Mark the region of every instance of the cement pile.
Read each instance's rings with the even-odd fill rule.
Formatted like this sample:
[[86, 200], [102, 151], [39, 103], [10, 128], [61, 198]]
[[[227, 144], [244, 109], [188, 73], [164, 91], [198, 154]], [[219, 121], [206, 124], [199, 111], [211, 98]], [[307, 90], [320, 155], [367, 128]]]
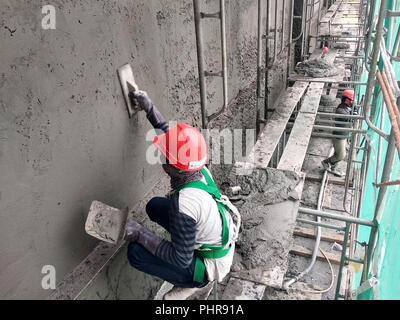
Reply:
[[[231, 199], [236, 200], [251, 201], [266, 204], [278, 203], [290, 199], [297, 200], [297, 194], [294, 190], [299, 181], [299, 177], [294, 172], [288, 171], [284, 171], [272, 168], [260, 169], [253, 169], [250, 175], [239, 175], [231, 176], [229, 180], [223, 183], [221, 187], [222, 193], [227, 195]], [[233, 195], [230, 188], [236, 186], [242, 187], [238, 196]]]
[[[283, 218], [285, 214], [274, 210], [273, 207], [286, 200], [298, 200], [298, 195], [295, 189], [300, 180], [295, 172], [283, 171], [271, 168], [264, 169], [254, 169], [250, 175], [236, 176], [231, 176], [229, 180], [221, 186], [221, 192], [229, 196], [232, 202], [239, 209], [242, 219], [242, 227], [236, 247], [236, 252], [232, 271], [249, 270], [260, 267], [264, 268], [269, 267], [275, 267], [285, 260], [283, 256], [288, 253], [285, 250], [288, 246], [289, 237], [287, 233], [288, 226], [288, 222]], [[238, 195], [234, 195], [230, 194], [230, 188], [236, 186], [240, 186], [241, 190]]]
[[338, 75], [339, 73], [335, 66], [329, 63], [325, 60], [321, 58], [317, 58], [315, 59], [307, 60], [303, 62], [297, 63], [295, 70], [298, 74], [311, 77], [318, 78], [334, 76]]

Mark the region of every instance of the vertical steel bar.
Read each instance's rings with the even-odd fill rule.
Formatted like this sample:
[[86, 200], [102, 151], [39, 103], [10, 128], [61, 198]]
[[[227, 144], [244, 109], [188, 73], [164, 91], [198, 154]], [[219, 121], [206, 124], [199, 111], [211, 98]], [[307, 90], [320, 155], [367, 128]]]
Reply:
[[270, 66], [272, 67], [274, 64], [276, 60], [277, 54], [277, 47], [278, 27], [278, 0], [275, 0], [275, 12], [274, 23], [275, 27], [274, 28], [274, 53], [273, 60]]
[[221, 45], [222, 53], [221, 57], [222, 61], [223, 86], [223, 101], [224, 105], [223, 108], [221, 112], [224, 112], [229, 102], [228, 99], [228, 82], [227, 61], [227, 57], [226, 34], [226, 19], [225, 4], [225, 0], [220, 0], [220, 21], [221, 41]]
[[265, 61], [265, 72], [264, 87], [265, 85], [264, 94], [264, 118], [267, 122], [268, 118], [269, 98], [269, 91], [268, 87], [269, 79], [269, 54], [270, 48], [269, 44], [270, 24], [270, 1], [272, 0], [267, 0], [266, 11], [266, 40]]
[[[376, 182], [377, 184], [379, 180], [380, 181], [379, 177], [381, 160], [382, 141], [382, 137], [380, 136], [379, 135], [377, 156], [376, 165]], [[383, 105], [383, 98], [380, 103], [381, 110], [380, 129], [382, 130], [384, 126], [385, 108]]]
[[[314, 17], [314, 7], [315, 5], [314, 0], [311, 0], [310, 10], [309, 14], [310, 16], [308, 22], [308, 26], [305, 39], [305, 43], [306, 55], [308, 56], [310, 52], [310, 35], [312, 27], [312, 21]], [[307, 7], [308, 9], [308, 6]]]
[[350, 177], [350, 171], [351, 171], [354, 154], [354, 150], [355, 150], [358, 133], [354, 133], [351, 137], [351, 144], [349, 152], [348, 160], [346, 170], [345, 180], [344, 193], [343, 206], [344, 210], [348, 210], [346, 208], [346, 206]]
[[[394, 135], [393, 129], [390, 135], [383, 171], [382, 174], [382, 181], [389, 181], [391, 177], [395, 156], [396, 150]], [[389, 186], [382, 186], [379, 190], [378, 197], [375, 209], [374, 215], [374, 219], [377, 223], [379, 225], [385, 206], [385, 202], [387, 195], [387, 193]], [[377, 239], [378, 232], [371, 232], [369, 241], [368, 250], [368, 266], [367, 270], [369, 273], [369, 269], [373, 252]]]
[[395, 40], [393, 49], [391, 57], [391, 61], [393, 61], [393, 57], [396, 57], [398, 52], [400, 37], [400, 28], [398, 28], [396, 38]]
[[[262, 76], [262, 49], [263, 51], [262, 42], [262, 0], [258, 0], [258, 32], [257, 37], [258, 35], [257, 42], [257, 90], [256, 113], [256, 137], [258, 137], [260, 130], [261, 123], [260, 122], [260, 107], [262, 99], [261, 94]], [[268, 39], [265, 40], [268, 41]]]
[[202, 128], [206, 129], [208, 125], [207, 120], [207, 110], [206, 85], [204, 68], [203, 45], [203, 38], [201, 26], [201, 14], [200, 9], [199, 0], [193, 0], [194, 13], [194, 17], [196, 37], [197, 50], [198, 66], [199, 79], [200, 91], [201, 117], [202, 115]]
[[370, 48], [370, 43], [372, 42], [371, 37], [372, 39], [373, 27], [373, 21], [375, 10], [376, 4], [376, 0], [371, 0], [371, 3], [369, 7], [369, 14], [368, 18], [366, 22], [369, 26], [368, 35], [368, 37], [366, 41], [365, 52], [365, 66], [367, 71], [370, 71], [370, 69], [368, 65], [368, 61]]
[[[380, 42], [382, 38], [383, 30], [383, 24], [385, 19], [386, 9], [387, 0], [382, 0], [376, 29], [375, 41], [374, 41], [372, 61], [371, 60], [370, 71], [368, 77], [365, 100], [364, 113], [365, 120], [367, 124], [373, 131], [384, 137], [387, 141], [388, 135], [374, 125], [370, 120], [369, 115], [371, 107], [371, 101], [372, 91], [375, 86], [375, 81], [378, 61], [380, 50]], [[370, 29], [370, 33], [372, 32]]]
[[308, 0], [304, 0], [303, 2], [303, 6], [305, 18], [305, 26], [303, 35], [302, 39], [301, 56], [302, 61], [304, 58], [304, 52], [305, 40], [308, 36], [308, 26], [307, 28], [308, 20]]
[[360, 178], [360, 184], [359, 182], [360, 187], [359, 202], [357, 206], [356, 216], [359, 217], [362, 209], [363, 200], [365, 192], [365, 190], [367, 175], [369, 167], [371, 154], [371, 148], [369, 144], [367, 139], [366, 148], [364, 151], [361, 169], [360, 175], [359, 180]]
[[288, 51], [287, 70], [287, 79], [289, 78], [290, 72], [290, 67], [292, 55], [292, 43], [293, 37], [294, 11], [294, 0], [291, 0], [290, 5], [291, 3], [290, 12], [290, 21], [289, 19], [290, 25], [289, 32]]
[[339, 270], [337, 280], [336, 291], [335, 295], [335, 299], [338, 299], [340, 294], [340, 290], [342, 277], [343, 273], [343, 268], [346, 256], [347, 246], [349, 236], [350, 224], [349, 222], [346, 222], [346, 227], [345, 232], [343, 245]]
[[285, 16], [286, 4], [286, 0], [283, 0], [283, 5], [282, 16], [282, 20], [281, 37], [281, 46], [280, 53], [284, 52], [283, 51], [284, 45], [285, 36], [284, 38], [285, 31], [284, 33], [285, 23]]

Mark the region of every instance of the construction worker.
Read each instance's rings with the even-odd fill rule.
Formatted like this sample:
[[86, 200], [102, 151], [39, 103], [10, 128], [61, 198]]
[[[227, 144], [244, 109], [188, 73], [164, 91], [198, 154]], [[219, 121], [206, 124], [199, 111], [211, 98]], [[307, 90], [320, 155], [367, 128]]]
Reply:
[[147, 202], [146, 211], [151, 221], [156, 222], [170, 233], [171, 241], [164, 240], [131, 218], [127, 222], [125, 239], [130, 242], [128, 249], [128, 258], [131, 266], [146, 273], [160, 278], [174, 285], [173, 289], [164, 295], [164, 300], [184, 300], [200, 288], [205, 287], [208, 283], [211, 291], [211, 280], [221, 281], [230, 270], [233, 258], [237, 229], [232, 219], [229, 209], [230, 203], [224, 202], [215, 184], [209, 171], [205, 166], [207, 158], [207, 146], [204, 138], [198, 130], [186, 124], [178, 124], [170, 129], [165, 120], [144, 91], [137, 91], [129, 94], [131, 101], [145, 111], [148, 119], [155, 129], [159, 129], [162, 133], [153, 140], [155, 145], [165, 157], [162, 167], [171, 179], [171, 192], [169, 198], [161, 197], [156, 197]]
[[[334, 151], [334, 155], [329, 158], [322, 161], [322, 164], [325, 170], [327, 170], [333, 173], [338, 176], [344, 175], [336, 170], [340, 162], [345, 158], [346, 154], [346, 144], [348, 136], [348, 132], [340, 131], [334, 131], [333, 134], [336, 135], [343, 136], [343, 138], [334, 138], [333, 141]], [[351, 115], [357, 115], [357, 111], [353, 108], [354, 94], [354, 90], [346, 89], [342, 95], [341, 102], [336, 109], [336, 114]], [[343, 127], [341, 128], [349, 127], [350, 119], [340, 118], [335, 118], [335, 120], [343, 123], [335, 123], [335, 127]]]

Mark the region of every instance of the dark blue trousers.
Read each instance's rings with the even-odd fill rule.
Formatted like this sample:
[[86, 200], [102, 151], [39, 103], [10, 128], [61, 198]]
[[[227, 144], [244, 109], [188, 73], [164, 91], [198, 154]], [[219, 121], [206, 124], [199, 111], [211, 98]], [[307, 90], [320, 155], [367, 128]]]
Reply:
[[[208, 281], [206, 275], [203, 283], [194, 282], [193, 279], [195, 264], [195, 255], [188, 269], [184, 268], [168, 263], [161, 259], [153, 255], [146, 249], [142, 245], [132, 241], [128, 246], [128, 259], [132, 267], [133, 267], [143, 272], [162, 279], [178, 287], [186, 288], [201, 287], [207, 285]], [[159, 197], [155, 197], [149, 201], [146, 207], [146, 211], [151, 221], [156, 222], [169, 232], [169, 221], [170, 199]]]

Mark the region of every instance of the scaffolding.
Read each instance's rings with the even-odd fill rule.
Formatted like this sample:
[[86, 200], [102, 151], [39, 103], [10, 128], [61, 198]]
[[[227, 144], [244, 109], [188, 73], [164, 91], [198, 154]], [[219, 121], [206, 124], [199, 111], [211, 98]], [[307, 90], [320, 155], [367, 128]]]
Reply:
[[[288, 78], [293, 81], [298, 80], [326, 84], [330, 87], [334, 84], [338, 85], [335, 92], [351, 87], [357, 92], [358, 115], [342, 116], [333, 113], [317, 112], [317, 120], [313, 127], [313, 137], [337, 138], [341, 137], [330, 133], [332, 130], [350, 132], [350, 148], [344, 184], [345, 192], [343, 203], [344, 210], [352, 216], [344, 216], [307, 208], [300, 208], [299, 213], [312, 215], [318, 218], [316, 222], [298, 217], [297, 221], [320, 227], [344, 231], [344, 241], [336, 287], [335, 298], [354, 299], [370, 288], [375, 288], [379, 282], [375, 274], [367, 278], [371, 271], [371, 261], [378, 250], [377, 245], [378, 234], [389, 186], [399, 185], [398, 180], [390, 182], [396, 149], [400, 156], [400, 118], [395, 91], [397, 86], [391, 64], [399, 61], [399, 50], [400, 32], [398, 27], [392, 51], [385, 47], [384, 36], [388, 39], [393, 36], [384, 25], [386, 20], [400, 16], [399, 11], [393, 10], [394, 5], [392, 1], [382, 0], [378, 9], [378, 1], [337, 1], [332, 4], [325, 17], [321, 21], [321, 1], [311, 2], [304, 0], [302, 16], [294, 16], [293, 12], [294, 1], [291, 2], [290, 32], [287, 45], [290, 60], [291, 46], [301, 38], [301, 59], [310, 57], [311, 39], [315, 39], [321, 46], [325, 43], [340, 41], [350, 42], [356, 45], [354, 52], [341, 58], [352, 61], [348, 64], [352, 73], [346, 81], [334, 79], [314, 79]], [[271, 2], [266, 0], [266, 25], [264, 34], [262, 24], [263, 1], [259, 0], [258, 27], [257, 86], [257, 137], [261, 131], [260, 126], [269, 122], [268, 112], [275, 111], [269, 107], [268, 94], [268, 82], [269, 70], [276, 60], [277, 52], [277, 1], [275, 5], [275, 27], [270, 29]], [[381, 182], [375, 181], [375, 186], [379, 191], [373, 218], [369, 219], [361, 218], [365, 200], [367, 177], [371, 170], [370, 165], [374, 148], [370, 137], [373, 133], [379, 136], [379, 145], [375, 172], [380, 169], [382, 139], [389, 142], [384, 163]], [[332, 23], [332, 18], [343, 3], [358, 4], [358, 13], [348, 13], [359, 21], [349, 24], [358, 30], [349, 34], [340, 34], [333, 32], [340, 23]], [[351, 261], [364, 267], [358, 287], [342, 296], [340, 290], [344, 264]], [[391, 124], [390, 132], [385, 132], [381, 126], [377, 126], [372, 120], [376, 115], [378, 100], [382, 93]], [[277, 167], [287, 141], [286, 130], [276, 148], [270, 166]], [[338, 128], [334, 126], [338, 117], [347, 118], [353, 122], [352, 128]], [[345, 222], [346, 227], [339, 227], [318, 221], [320, 217]], [[369, 240], [363, 242], [357, 241], [360, 227], [368, 228]], [[301, 33], [293, 37], [293, 19], [301, 19]], [[311, 34], [311, 22], [316, 13], [318, 17], [318, 27], [316, 35]], [[365, 250], [364, 258], [355, 258], [357, 244]], [[328, 24], [328, 33], [319, 34], [322, 24]], [[263, 41], [265, 39], [265, 67], [262, 61]], [[345, 208], [349, 197], [352, 201], [351, 208]], [[273, 41], [274, 54], [270, 53], [270, 41]], [[296, 117], [300, 112], [297, 106], [292, 114]], [[262, 117], [260, 108], [264, 104], [264, 117]], [[294, 123], [288, 122], [289, 133]], [[265, 84], [263, 93], [262, 86], [263, 77]], [[362, 77], [368, 74], [366, 81]], [[317, 12], [314, 7], [319, 4]], [[282, 40], [283, 34], [283, 19], [282, 21]], [[316, 247], [312, 256], [315, 257]], [[281, 53], [284, 47], [282, 42]], [[349, 254], [347, 245], [349, 241]]]
[[[359, 34], [357, 42], [357, 48], [352, 68], [352, 74], [353, 88], [358, 91], [358, 104], [362, 106], [362, 116], [349, 116], [355, 120], [353, 128], [341, 130], [352, 132], [349, 159], [347, 165], [345, 184], [345, 196], [343, 200], [344, 209], [355, 216], [345, 217], [321, 211], [304, 208], [299, 208], [299, 213], [307, 214], [346, 222], [346, 228], [339, 228], [333, 225], [329, 225], [303, 219], [297, 220], [317, 226], [344, 231], [345, 236], [335, 294], [336, 299], [343, 298], [356, 298], [371, 287], [376, 294], [378, 281], [374, 274], [368, 279], [368, 275], [371, 271], [371, 262], [373, 255], [377, 253], [377, 241], [379, 227], [385, 205], [385, 200], [389, 185], [395, 185], [399, 182], [390, 182], [395, 156], [395, 148], [400, 156], [399, 140], [399, 121], [398, 110], [392, 88], [396, 83], [391, 85], [388, 79], [391, 73], [391, 65], [387, 64], [382, 68], [384, 62], [379, 62], [379, 56], [384, 57], [386, 48], [381, 46], [385, 30], [384, 26], [385, 18], [399, 17], [399, 12], [388, 10], [387, 1], [383, 0], [380, 4], [378, 15], [374, 14], [377, 1], [360, 1], [360, 22], [356, 25], [360, 26], [360, 34], [368, 34], [363, 58], [358, 58], [363, 46], [360, 40], [364, 38]], [[372, 145], [368, 136], [372, 132], [378, 134], [380, 138], [388, 141], [388, 146], [384, 164], [381, 183], [374, 185], [380, 187], [373, 218], [369, 220], [360, 218], [364, 200], [366, 180], [371, 157]], [[339, 294], [343, 268], [346, 261], [351, 261], [363, 265], [363, 270], [359, 286], [346, 297]], [[390, 133], [386, 133], [375, 125], [371, 120], [374, 116], [370, 106], [376, 106], [379, 94], [383, 94], [385, 104], [387, 108], [391, 124]], [[370, 228], [368, 242], [361, 242], [357, 240], [358, 229], [362, 226]], [[365, 95], [360, 100], [361, 88], [360, 78], [365, 69], [369, 70], [366, 84]], [[365, 248], [364, 259], [355, 259], [354, 257], [356, 242]], [[395, 55], [399, 40], [399, 31], [398, 28], [393, 51], [387, 53], [393, 61], [398, 61]], [[354, 206], [350, 210], [346, 209], [347, 196], [351, 194]], [[314, 129], [331, 130], [335, 127], [316, 125]], [[350, 179], [352, 175], [356, 183], [350, 189]], [[350, 239], [350, 255], [346, 254], [347, 244]], [[339, 39], [323, 35], [322, 39]], [[376, 158], [382, 158], [379, 153]], [[370, 42], [374, 39], [372, 47]]]

